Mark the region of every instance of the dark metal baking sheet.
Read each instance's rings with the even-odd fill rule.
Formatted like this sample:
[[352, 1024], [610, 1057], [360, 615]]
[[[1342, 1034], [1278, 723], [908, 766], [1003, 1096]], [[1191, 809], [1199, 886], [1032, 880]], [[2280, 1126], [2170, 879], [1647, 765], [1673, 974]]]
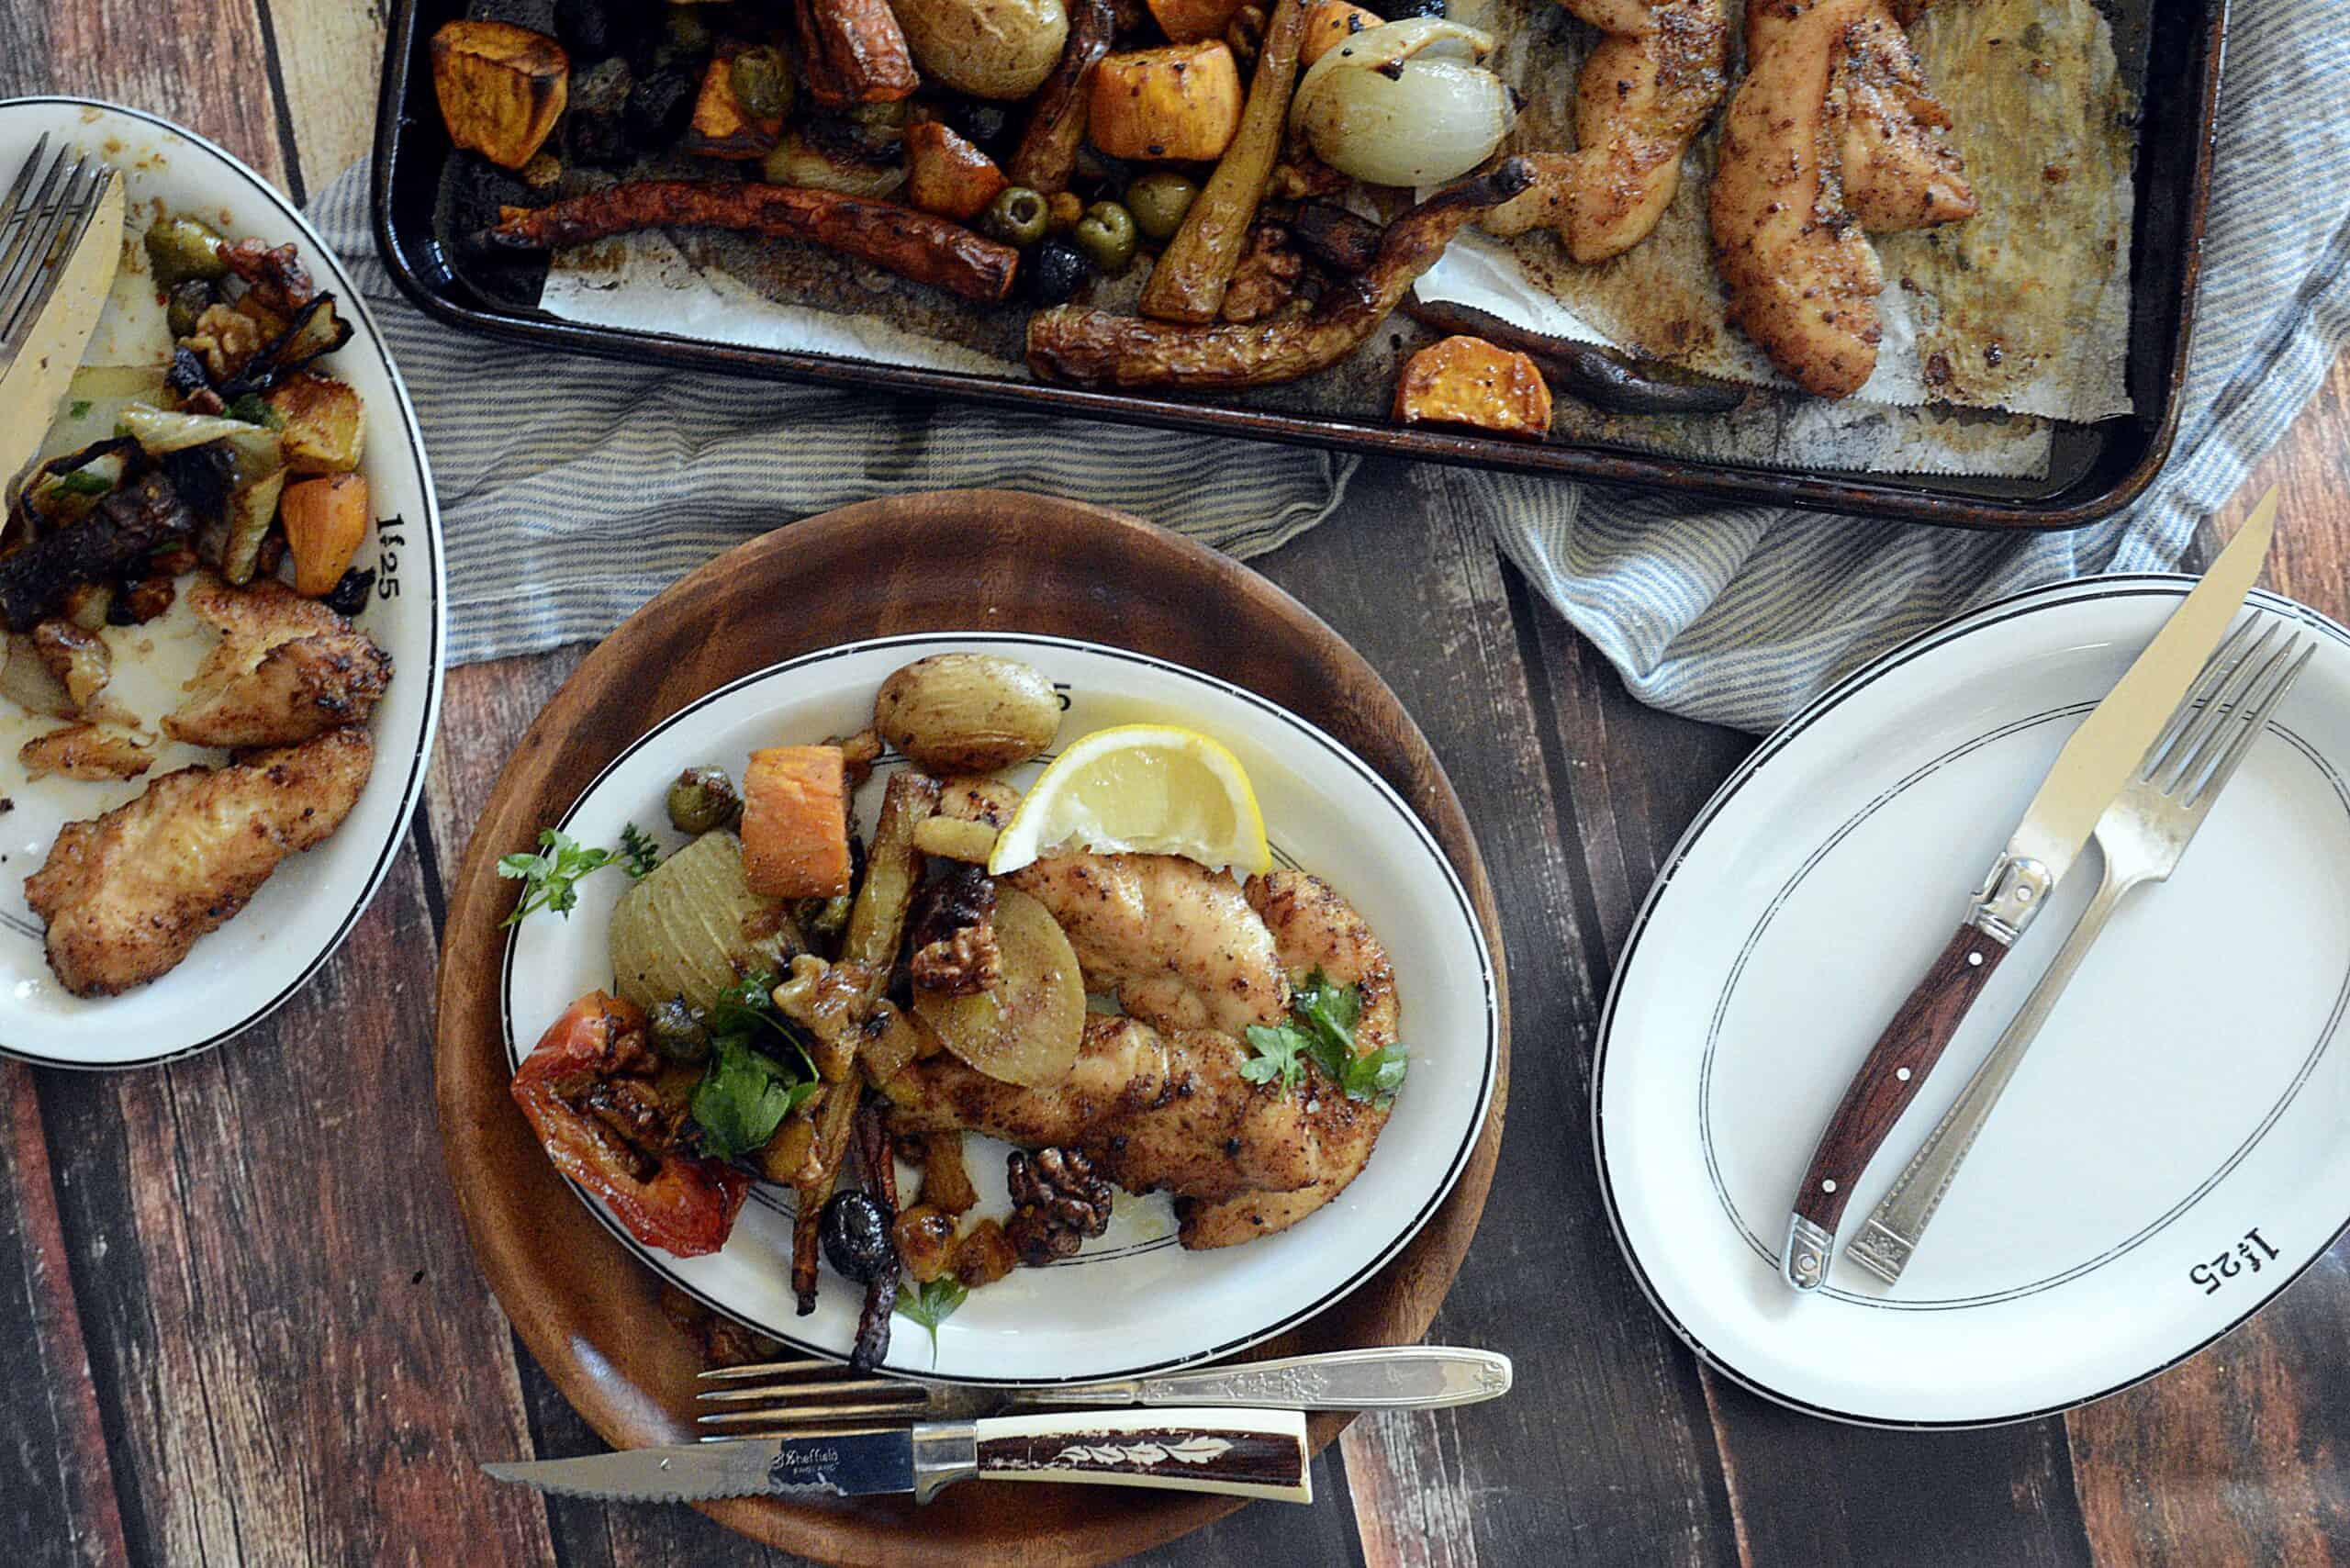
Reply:
[[465, 0], [396, 0], [387, 39], [374, 171], [373, 216], [381, 253], [395, 281], [426, 313], [458, 328], [562, 351], [1024, 409], [1572, 478], [1628, 484], [1702, 498], [1795, 506], [1971, 528], [2063, 529], [2108, 517], [2141, 494], [2168, 454], [2176, 429], [2201, 261], [2228, 0], [2132, 0], [2109, 10], [2121, 71], [2141, 103], [2132, 256], [2132, 316], [2126, 374], [2132, 414], [2054, 429], [2049, 476], [2041, 479], [1848, 474], [1682, 458], [1607, 442], [1526, 443], [1394, 426], [1380, 419], [1214, 400], [1090, 391], [1018, 378], [909, 368], [815, 353], [752, 348], [562, 320], [536, 308], [543, 265], [469, 257], [444, 230], [447, 212], [465, 206], [464, 162], [455, 162], [432, 95], [427, 47], [433, 29], [467, 11]]

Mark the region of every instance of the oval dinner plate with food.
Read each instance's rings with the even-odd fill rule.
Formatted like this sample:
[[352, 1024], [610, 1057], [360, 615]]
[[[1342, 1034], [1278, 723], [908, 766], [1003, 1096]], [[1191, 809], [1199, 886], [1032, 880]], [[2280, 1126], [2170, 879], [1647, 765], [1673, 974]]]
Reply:
[[[2124, 903], [2067, 989], [1967, 1157], [1897, 1285], [1840, 1254], [1822, 1289], [1799, 1297], [1777, 1275], [1786, 1199], [1854, 1068], [1947, 933], [1952, 909], [1930, 891], [1972, 885], [2070, 734], [2194, 586], [2187, 577], [2131, 576], [2054, 587], [1994, 604], [1901, 647], [1829, 693], [1762, 745], [1697, 817], [1639, 916], [1608, 1006], [1595, 1089], [1595, 1142], [1609, 1209], [1628, 1258], [1658, 1308], [1703, 1357], [1761, 1394], [1816, 1415], [1891, 1427], [1968, 1427], [2044, 1416], [2119, 1390], [2167, 1368], [2244, 1321], [2331, 1246], [2349, 1215], [2350, 1147], [2340, 1135], [2350, 1074], [2341, 1037], [2350, 971], [2350, 633], [2287, 600], [2255, 591], [2248, 612], [2311, 628], [2317, 650], [2171, 877]], [[1991, 982], [1854, 1193], [1848, 1233], [1877, 1204], [2063, 944], [2098, 878], [2076, 870]]]
[[[871, 503], [791, 526], [726, 555], [656, 600], [594, 654], [521, 745], [476, 833], [453, 908], [442, 981], [439, 1075], [448, 1155], [475, 1242], [509, 1314], [576, 1404], [616, 1444], [673, 1440], [685, 1429], [699, 1353], [661, 1314], [656, 1282], [800, 1349], [846, 1358], [857, 1339], [863, 1288], [826, 1262], [808, 1316], [794, 1311], [792, 1187], [759, 1183], [717, 1250], [680, 1257], [557, 1176], [509, 1092], [515, 1071], [580, 996], [615, 986], [614, 913], [690, 854], [769, 875], [824, 878], [829, 854], [803, 855], [776, 873], [775, 783], [825, 800], [824, 743], [865, 729], [892, 673], [935, 655], [983, 655], [1024, 666], [1065, 709], [1046, 753], [1023, 739], [995, 777], [1098, 834], [1132, 830], [1122, 799], [1069, 773], [1182, 775], [1192, 801], [1182, 828], [1197, 855], [1264, 856], [1275, 888], [1304, 868], [1350, 903], [1389, 955], [1408, 1068], [1359, 1176], [1289, 1228], [1222, 1248], [1185, 1248], [1169, 1194], [1100, 1193], [1106, 1229], [1058, 1261], [999, 1271], [936, 1324], [898, 1316], [883, 1368], [972, 1383], [1044, 1383], [1117, 1376], [1226, 1355], [1279, 1336], [1284, 1351], [1416, 1338], [1450, 1281], [1488, 1182], [1506, 1067], [1501, 964], [1483, 870], [1440, 770], [1377, 677], [1295, 601], [1212, 552], [1112, 512], [1039, 498], [979, 491]], [[1051, 1496], [1025, 1521], [1070, 1540], [1074, 1561], [1136, 1547], [1208, 1518], [1221, 1504]], [[545, 828], [583, 847], [632, 846], [663, 866], [639, 884], [622, 865], [580, 877], [568, 914], [543, 909], [500, 927], [530, 885], [498, 874], [499, 857], [534, 851]], [[942, 1038], [904, 1072], [1017, 1094], [1046, 1092], [1063, 1065], [979, 1055], [921, 986], [894, 994]], [[889, 710], [914, 715], [854, 796], [870, 882], [888, 859], [893, 793], [944, 769], [906, 757], [926, 747], [918, 692]], [[1021, 899], [1053, 908], [1090, 955], [1051, 856], [1021, 871], [1008, 847], [995, 879], [1007, 991], [1035, 942]], [[749, 797], [738, 825], [688, 837], [666, 809], [671, 785], [688, 767], [722, 767]], [[977, 1199], [963, 1234], [1011, 1220], [1004, 1145], [975, 1129], [961, 1137]], [[842, 1549], [778, 1506], [749, 1503], [724, 1516], [795, 1550]], [[1170, 855], [1155, 866], [1255, 925], [1236, 877]], [[923, 1518], [974, 1549], [1023, 1521], [953, 1509], [951, 1498]], [[618, 985], [668, 962], [622, 944]], [[1323, 1093], [1364, 1110], [1394, 1084], [1363, 1067], [1360, 1101]], [[1377, 985], [1343, 1002], [1369, 1041]], [[1097, 993], [1084, 1036], [1125, 1027]], [[1262, 812], [1263, 850], [1255, 849], [1240, 774]], [[1237, 984], [1206, 1003], [1216, 1014], [1248, 1004]], [[988, 849], [937, 850], [933, 874]], [[1318, 1067], [1297, 1077], [1296, 1104], [1312, 1100]], [[901, 1205], [915, 1203], [915, 1173], [900, 1166]], [[1256, 1002], [1289, 1024], [1287, 995]]]
[[[73, 98], [0, 101], [0, 178], [12, 178], [41, 136], [108, 162], [127, 186], [122, 263], [90, 346], [24, 490], [44, 516], [11, 521], [19, 566], [7, 589], [13, 636], [0, 693], [0, 1053], [49, 1066], [121, 1068], [165, 1060], [219, 1044], [268, 1014], [312, 977], [354, 925], [391, 864], [419, 797], [437, 716], [444, 630], [437, 509], [413, 409], [353, 283], [314, 230], [263, 178], [210, 142], [140, 111]], [[77, 521], [115, 528], [108, 503], [166, 481], [185, 510], [193, 552], [157, 551], [136, 594], [131, 572], [90, 586], [107, 599], [50, 603], [27, 554]], [[184, 218], [185, 242], [162, 251], [191, 270], [177, 337], [212, 309], [185, 392], [164, 384], [175, 345], [148, 230]], [[123, 451], [73, 468], [72, 455], [120, 432]], [[276, 542], [241, 526], [303, 540], [278, 565]], [[70, 659], [50, 665], [35, 649], [44, 636]], [[261, 543], [257, 560], [240, 560], [240, 537]], [[256, 241], [229, 266], [218, 248]]]

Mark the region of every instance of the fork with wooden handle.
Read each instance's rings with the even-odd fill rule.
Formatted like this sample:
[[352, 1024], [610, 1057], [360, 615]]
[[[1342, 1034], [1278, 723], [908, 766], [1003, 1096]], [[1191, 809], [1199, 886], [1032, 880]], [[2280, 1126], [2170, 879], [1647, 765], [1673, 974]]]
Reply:
[[2169, 878], [2216, 800], [2314, 652], [2314, 644], [2292, 632], [2279, 639], [2274, 622], [2255, 640], [2249, 637], [2256, 615], [2242, 624], [2221, 646], [2139, 769], [2102, 815], [2092, 835], [2102, 849], [2103, 877], [2093, 899], [2036, 987], [1961, 1094], [1865, 1222], [1846, 1255], [1889, 1283], [1898, 1281], [1977, 1137], [2082, 960], [2124, 898], [2137, 887]]

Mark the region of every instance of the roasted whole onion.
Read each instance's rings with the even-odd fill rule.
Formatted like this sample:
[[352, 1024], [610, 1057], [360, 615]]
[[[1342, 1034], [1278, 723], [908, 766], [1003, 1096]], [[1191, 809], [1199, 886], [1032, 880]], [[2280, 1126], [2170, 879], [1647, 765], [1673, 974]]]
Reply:
[[1344, 173], [1375, 185], [1416, 188], [1454, 179], [1483, 164], [1505, 139], [1517, 112], [1514, 95], [1498, 77], [1477, 63], [1494, 47], [1492, 36], [1438, 17], [1416, 17], [1366, 29], [1321, 56], [1307, 72], [1294, 96], [1291, 123], [1324, 162]]

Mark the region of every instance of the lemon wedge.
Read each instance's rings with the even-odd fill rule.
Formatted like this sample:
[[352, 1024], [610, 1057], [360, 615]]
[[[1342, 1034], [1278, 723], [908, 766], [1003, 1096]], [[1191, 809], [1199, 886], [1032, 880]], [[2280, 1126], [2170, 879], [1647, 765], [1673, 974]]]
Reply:
[[1129, 724], [1093, 732], [1073, 742], [1037, 778], [996, 841], [987, 867], [991, 875], [1003, 875], [1030, 864], [1046, 851], [1070, 845], [1102, 853], [1137, 852], [1179, 855], [1213, 867], [1260, 875], [1272, 866], [1261, 814], [1246, 772], [1228, 748], [1205, 734], [1170, 724]]

